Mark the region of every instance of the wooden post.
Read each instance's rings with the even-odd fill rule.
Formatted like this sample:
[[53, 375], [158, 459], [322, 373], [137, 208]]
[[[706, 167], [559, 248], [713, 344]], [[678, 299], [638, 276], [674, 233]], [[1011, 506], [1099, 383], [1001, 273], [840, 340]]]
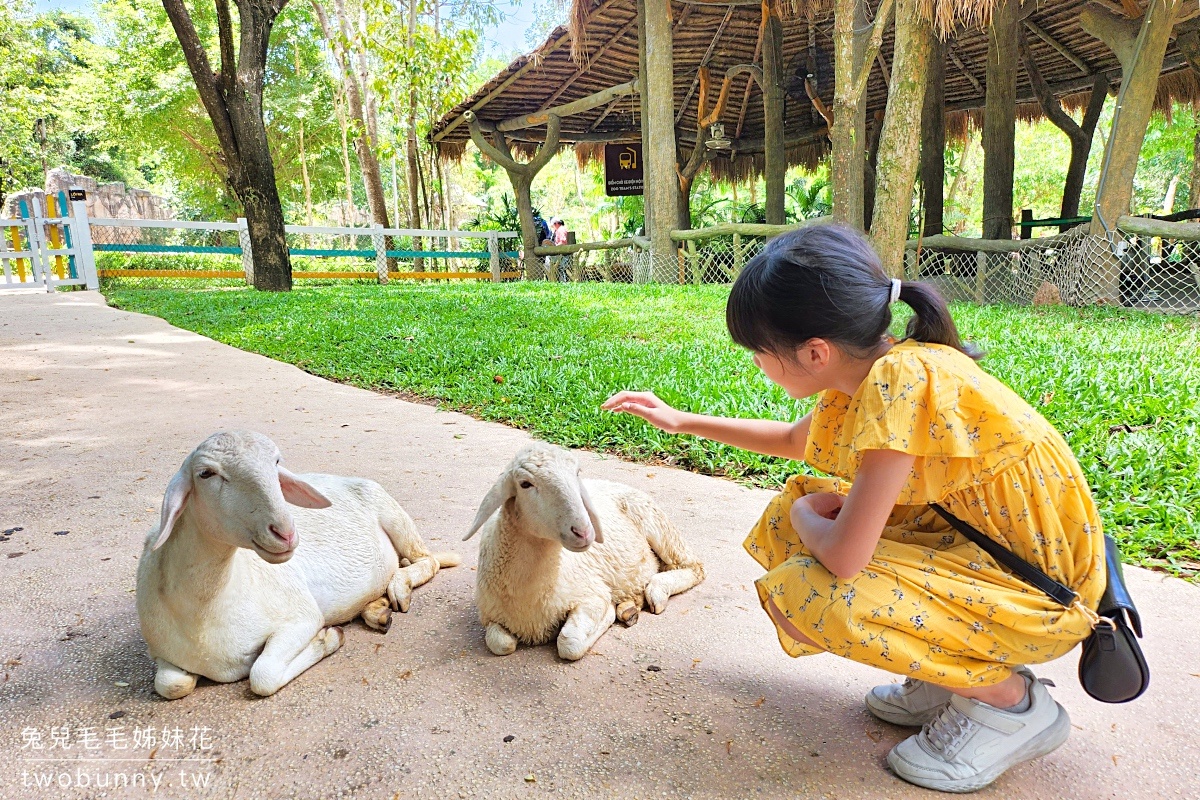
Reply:
[[[76, 263], [79, 267], [78, 274], [85, 279], [85, 287], [90, 290], [99, 290], [98, 276], [94, 258], [94, 251], [85, 199], [71, 199], [71, 214], [73, 221], [75, 246], [77, 251]], [[71, 187], [71, 197], [83, 197], [82, 191], [77, 187]]]
[[373, 223], [371, 230], [372, 246], [375, 252], [375, 258], [377, 281], [380, 285], [386, 285], [389, 280], [388, 272], [387, 245], [383, 232], [384, 226], [379, 223]]
[[984, 162], [983, 239], [1011, 239], [1013, 224], [1013, 180], [1015, 157], [1016, 82], [1019, 59], [1018, 34], [1020, 29], [1019, 0], [1000, 0], [994, 8], [989, 33], [985, 88], [985, 105], [983, 134]]
[[923, 195], [923, 235], [935, 235], [943, 233], [945, 161], [944, 43], [935, 37], [932, 43], [922, 116], [921, 131], [921, 165], [920, 176]]
[[[1183, 5], [1182, 0], [1150, 0], [1140, 24], [1097, 5], [1089, 5], [1080, 13], [1080, 24], [1087, 32], [1103, 41], [1117, 54], [1122, 66], [1122, 80], [1098, 186], [1091, 231], [1096, 236], [1115, 229], [1117, 217], [1129, 212], [1138, 158], [1152, 111], [1160, 72], [1176, 14]], [[1090, 299], [1106, 302], [1118, 302], [1120, 298], [1119, 275], [1121, 262], [1114, 256], [1097, 265], [1099, 273], [1096, 285], [1089, 288]]]
[[765, 137], [764, 148], [764, 166], [766, 189], [766, 223], [771, 224], [783, 224], [785, 220], [785, 180], [787, 167], [784, 140], [784, 92], [782, 84], [784, 69], [782, 50], [782, 25], [776, 0], [763, 0], [762, 8], [764, 32], [763, 39], [763, 93]]
[[920, 150], [920, 126], [929, 56], [934, 35], [931, 22], [923, 17], [920, 10], [921, 0], [897, 0], [895, 16], [895, 47], [891, 80], [878, 153], [874, 209], [871, 227], [871, 240], [889, 276], [900, 277], [903, 269], [903, 249], [908, 236], [909, 219]]
[[1021, 214], [1021, 224], [1019, 235], [1019, 239], [1028, 239], [1032, 238], [1032, 226], [1028, 224], [1033, 222], [1033, 209], [1022, 209]]
[[670, 235], [677, 216], [678, 191], [676, 175], [676, 146], [675, 142], [672, 35], [670, 0], [639, 0], [639, 12], [644, 41], [643, 118], [644, 201], [647, 232], [651, 240], [651, 257], [654, 262], [669, 263], [675, 249]]

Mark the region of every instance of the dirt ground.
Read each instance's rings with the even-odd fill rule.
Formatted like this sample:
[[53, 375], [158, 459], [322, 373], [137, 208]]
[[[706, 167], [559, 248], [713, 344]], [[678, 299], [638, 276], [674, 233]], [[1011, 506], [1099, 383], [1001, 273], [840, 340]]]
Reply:
[[[934, 796], [893, 778], [883, 760], [888, 749], [911, 732], [878, 722], [862, 707], [864, 693], [890, 676], [828, 656], [794, 660], [783, 654], [751, 588], [759, 568], [741, 549], [742, 537], [771, 494], [722, 480], [581, 453], [586, 475], [627, 481], [655, 496], [705, 558], [708, 579], [630, 629], [614, 628], [578, 663], [561, 663], [550, 645], [498, 658], [487, 652], [472, 603], [476, 541], [459, 542], [485, 490], [527, 436], [523, 432], [325, 381], [284, 364], [226, 347], [153, 318], [109, 309], [97, 293], [0, 294], [0, 542], [0, 797], [335, 798], [536, 798], [909, 798]], [[136, 562], [168, 481], [186, 454], [209, 433], [224, 428], [256, 429], [276, 439], [291, 470], [362, 474], [379, 481], [401, 501], [434, 549], [456, 549], [465, 561], [415, 592], [412, 608], [384, 635], [351, 623], [343, 648], [270, 698], [255, 698], [246, 684], [202, 684], [192, 696], [175, 702], [158, 699], [133, 603]], [[1146, 622], [1145, 650], [1154, 672], [1150, 692], [1131, 706], [1107, 706], [1088, 699], [1075, 681], [1076, 653], [1038, 670], [1073, 716], [1072, 738], [1052, 756], [1014, 769], [978, 796], [994, 798], [1200, 798], [1200, 740], [1195, 699], [1200, 692], [1200, 587], [1131, 568], [1127, 575]]]

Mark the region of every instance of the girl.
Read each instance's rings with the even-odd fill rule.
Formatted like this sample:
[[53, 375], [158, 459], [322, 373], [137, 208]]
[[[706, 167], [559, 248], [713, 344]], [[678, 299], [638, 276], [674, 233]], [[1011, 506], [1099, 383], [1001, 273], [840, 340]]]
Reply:
[[[752, 352], [755, 365], [796, 399], [819, 394], [814, 410], [795, 423], [702, 416], [675, 410], [650, 393], [620, 392], [602, 407], [636, 415], [668, 432], [693, 434], [764, 454], [804, 461], [832, 477], [795, 476], [768, 506], [744, 546], [767, 571], [755, 584], [786, 653], [797, 656], [829, 652], [907, 677], [904, 682], [879, 685], [865, 697], [869, 712], [890, 723], [924, 728], [891, 750], [887, 762], [900, 778], [925, 787], [960, 793], [985, 787], [1012, 765], [1052, 752], [1064, 742], [1071, 728], [1068, 716], [1026, 666], [1060, 657], [1088, 636], [1105, 583], [1103, 538], [1099, 516], [1080, 468], [1064, 439], [1018, 395], [976, 365], [974, 351], [962, 343], [943, 299], [927, 284], [888, 280], [870, 244], [848, 228], [825, 224], [778, 236], [745, 267], [730, 291], [726, 322], [733, 340]], [[1004, 569], [934, 512], [934, 502], [1076, 591], [1080, 599], [1067, 610]], [[903, 341], [890, 339], [891, 304], [899, 299], [915, 311]]]

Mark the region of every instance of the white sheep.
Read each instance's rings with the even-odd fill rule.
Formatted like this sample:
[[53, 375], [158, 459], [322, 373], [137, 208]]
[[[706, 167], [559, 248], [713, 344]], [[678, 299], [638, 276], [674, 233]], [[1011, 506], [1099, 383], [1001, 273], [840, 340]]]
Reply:
[[646, 494], [620, 483], [581, 479], [579, 463], [569, 451], [533, 443], [520, 451], [487, 494], [464, 541], [482, 529], [476, 595], [487, 646], [495, 655], [511, 655], [519, 642], [536, 645], [548, 642], [558, 629], [558, 655], [570, 661], [581, 659], [618, 616], [627, 624], [633, 624], [644, 602], [654, 615], [664, 612], [669, 597], [691, 588], [704, 579], [703, 565], [690, 551], [677, 530]]
[[430, 580], [440, 567], [458, 564], [457, 554], [430, 554], [404, 509], [375, 482], [363, 479], [314, 474], [294, 475], [280, 465], [280, 451], [269, 438], [253, 432], [220, 432], [206, 439], [188, 456], [170, 482], [163, 501], [160, 526], [147, 536], [137, 575], [137, 605], [142, 632], [156, 665], [155, 692], [173, 700], [192, 693], [199, 675], [221, 683], [249, 678], [252, 691], [269, 696], [343, 644], [341, 625], [361, 615], [370, 627], [386, 631], [391, 623], [391, 609], [408, 611], [412, 589]]

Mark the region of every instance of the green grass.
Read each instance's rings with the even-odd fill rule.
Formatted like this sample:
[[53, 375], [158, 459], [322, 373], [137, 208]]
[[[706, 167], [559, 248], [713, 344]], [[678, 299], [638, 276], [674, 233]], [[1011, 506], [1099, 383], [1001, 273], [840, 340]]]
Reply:
[[[811, 405], [793, 401], [761, 376], [746, 353], [733, 345], [723, 327], [727, 287], [589, 285], [574, 287], [532, 284], [419, 286], [405, 285], [311, 287], [280, 295], [248, 291], [113, 290], [108, 297], [114, 306], [151, 314], [231, 345], [299, 366], [310, 373], [360, 386], [436, 399], [444, 406], [521, 427], [550, 442], [611, 452], [639, 461], [671, 464], [767, 486], [777, 486], [800, 466], [690, 437], [664, 434], [635, 418], [599, 411], [600, 402], [619, 389], [651, 389], [677, 407], [710, 414], [792, 420]], [[1107, 525], [1131, 560], [1193, 577], [1200, 573], [1200, 523], [1195, 506], [1200, 497], [1200, 330], [1199, 320], [1102, 309], [979, 307], [963, 305], [953, 309], [963, 335], [987, 349], [984, 367], [1012, 386], [1065, 434], [1087, 473]]]

